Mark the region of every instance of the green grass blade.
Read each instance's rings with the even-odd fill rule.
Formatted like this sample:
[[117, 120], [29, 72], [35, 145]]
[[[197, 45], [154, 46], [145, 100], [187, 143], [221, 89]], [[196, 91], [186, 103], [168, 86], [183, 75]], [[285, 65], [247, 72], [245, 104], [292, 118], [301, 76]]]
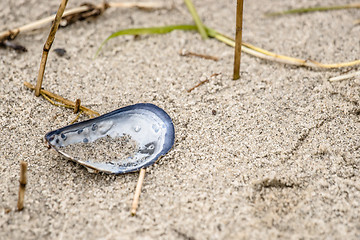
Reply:
[[104, 45], [111, 39], [119, 36], [126, 35], [137, 35], [158, 34], [163, 34], [168, 33], [174, 30], [197, 30], [197, 27], [193, 25], [171, 25], [167, 26], [158, 27], [140, 28], [134, 28], [121, 30], [116, 32], [112, 34], [105, 40], [102, 43], [98, 49], [94, 57], [98, 56], [99, 53]]
[[206, 32], [205, 28], [191, 0], [184, 0], [187, 7], [194, 20], [198, 30], [201, 36], [204, 40], [208, 38], [208, 36]]
[[[197, 30], [197, 26], [193, 25], [170, 25], [168, 26], [157, 27], [139, 28], [123, 29], [112, 34], [102, 42], [95, 55], [95, 57], [97, 57], [103, 46], [110, 40], [119, 36], [126, 35], [136, 35], [159, 34], [165, 34], [175, 30], [191, 31]], [[226, 36], [219, 33], [213, 29], [212, 29], [205, 26], [204, 27], [205, 32], [208, 37], [214, 38], [230, 46], [234, 47], [236, 45], [235, 44], [234, 40]]]

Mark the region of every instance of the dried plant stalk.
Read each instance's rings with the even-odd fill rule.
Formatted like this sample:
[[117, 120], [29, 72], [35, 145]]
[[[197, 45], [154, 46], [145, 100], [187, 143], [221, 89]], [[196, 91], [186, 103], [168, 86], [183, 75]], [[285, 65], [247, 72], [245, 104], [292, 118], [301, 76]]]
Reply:
[[81, 101], [80, 99], [76, 99], [75, 103], [74, 112], [74, 113], [78, 113], [80, 109]]
[[[131, 8], [136, 7], [142, 9], [148, 9], [163, 8], [167, 5], [157, 2], [129, 2], [113, 3], [106, 3], [95, 5], [86, 5], [67, 10], [63, 14], [63, 18], [66, 17], [86, 12], [92, 9], [100, 10], [105, 10], [108, 8]], [[0, 35], [0, 42], [3, 42], [5, 40], [12, 40], [16, 38], [18, 34], [34, 30], [39, 28], [44, 25], [53, 21], [56, 16], [56, 14], [50, 16], [33, 22], [17, 28], [1, 32]]]
[[[246, 53], [253, 56], [266, 60], [287, 64], [306, 67], [315, 68], [332, 69], [360, 65], [360, 60], [356, 60], [348, 62], [337, 63], [329, 64], [325, 64], [321, 63], [311, 60], [306, 60], [287, 56], [274, 53], [261, 48], [255, 46], [248, 43], [242, 42], [242, 46], [241, 50]], [[214, 29], [207, 28], [208, 33], [209, 32], [210, 36], [232, 47], [235, 47], [235, 40], [215, 31]]]
[[19, 192], [17, 206], [18, 211], [21, 211], [24, 207], [24, 198], [27, 181], [27, 163], [23, 161], [21, 161], [20, 165], [20, 169]]
[[345, 80], [358, 76], [360, 76], [360, 71], [355, 72], [351, 73], [350, 73], [334, 77], [330, 78], [329, 81], [332, 82]]
[[243, 12], [243, 0], [237, 0], [236, 20], [236, 31], [235, 44], [234, 63], [234, 67], [233, 80], [236, 80], [240, 78], [240, 74], [241, 54], [242, 36], [242, 32]]
[[139, 177], [135, 192], [133, 201], [131, 209], [131, 213], [133, 216], [136, 215], [136, 211], [138, 206], [141, 190], [143, 183], [143, 182], [145, 175], [146, 170], [143, 168], [141, 169], [140, 170]]
[[201, 81], [197, 84], [191, 88], [186, 91], [189, 93], [198, 87], [204, 84], [205, 83], [209, 82], [209, 79], [208, 78], [206, 79], [202, 81]]
[[277, 16], [291, 14], [297, 14], [313, 12], [318, 11], [325, 11], [338, 10], [356, 8], [360, 8], [360, 4], [358, 3], [354, 3], [352, 4], [345, 5], [331, 6], [321, 6], [317, 7], [303, 8], [293, 9], [285, 11], [280, 12], [276, 12], [265, 14], [268, 16]]
[[79, 118], [82, 112], [80, 111], [76, 117], [75, 119], [70, 122], [70, 125], [76, 122]]
[[[73, 109], [75, 108], [76, 103], [62, 97], [56, 94], [55, 94], [43, 89], [41, 89], [40, 92], [40, 94], [44, 96], [44, 98], [45, 98], [54, 105], [56, 105], [57, 104], [50, 99], [52, 99], [65, 105], [62, 107], [65, 107]], [[83, 106], [80, 106], [79, 109], [85, 113], [91, 118], [96, 117], [94, 116], [99, 116], [101, 115], [97, 112]], [[24, 85], [30, 89], [35, 90], [35, 86], [28, 82], [24, 82]]]
[[42, 84], [45, 68], [48, 55], [50, 49], [55, 37], [55, 35], [59, 26], [60, 22], [68, 0], [62, 0], [62, 1], [57, 12], [56, 16], [50, 31], [49, 35], [43, 48], [43, 52], [41, 60], [40, 67], [38, 75], [37, 82], [35, 89], [35, 96], [39, 96], [40, 95], [40, 91]]
[[189, 51], [183, 50], [179, 52], [180, 56], [193, 56], [209, 60], [218, 61], [219, 59], [219, 58], [214, 56], [203, 54], [201, 54]]
[[[205, 83], [209, 82], [209, 78], [204, 79], [206, 80], [201, 81], [197, 84], [191, 88], [186, 91], [189, 93], [198, 87], [204, 84]], [[220, 73], [215, 73], [211, 75], [210, 78], [220, 75]]]

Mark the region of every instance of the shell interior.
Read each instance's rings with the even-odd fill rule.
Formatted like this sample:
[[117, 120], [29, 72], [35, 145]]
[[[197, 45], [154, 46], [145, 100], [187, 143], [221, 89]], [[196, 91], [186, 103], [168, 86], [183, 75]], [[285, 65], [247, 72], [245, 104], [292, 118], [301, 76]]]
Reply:
[[[174, 143], [175, 133], [172, 121], [168, 114], [160, 108], [152, 104], [146, 103], [141, 103], [128, 106], [89, 120], [64, 127], [45, 134], [45, 138], [50, 145], [62, 155], [91, 169], [108, 173], [117, 174], [136, 171], [152, 164], [161, 156], [166, 154], [170, 150]], [[121, 145], [127, 147], [122, 149]], [[124, 150], [125, 153], [118, 152]]]

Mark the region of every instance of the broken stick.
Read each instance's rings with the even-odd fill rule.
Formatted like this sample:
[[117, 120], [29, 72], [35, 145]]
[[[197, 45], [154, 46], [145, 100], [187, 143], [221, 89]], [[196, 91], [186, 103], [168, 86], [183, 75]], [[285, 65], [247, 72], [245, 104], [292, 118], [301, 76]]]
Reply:
[[[105, 2], [97, 5], [87, 4], [71, 9], [64, 11], [63, 15], [63, 19], [66, 17], [72, 17], [80, 15], [83, 17], [88, 14], [97, 11], [100, 13], [108, 8], [133, 8], [135, 7], [141, 9], [148, 10], [167, 7], [170, 8], [170, 6], [164, 4], [159, 2], [111, 2], [107, 3]], [[49, 16], [44, 18], [30, 23], [7, 31], [0, 32], [0, 43], [6, 40], [13, 40], [17, 37], [19, 33], [23, 33], [31, 31], [39, 28], [45, 24], [50, 23], [55, 19], [56, 14]]]
[[74, 113], [78, 113], [80, 109], [81, 100], [80, 99], [76, 99], [75, 103], [74, 112]]
[[220, 60], [219, 59], [218, 57], [213, 56], [204, 54], [200, 54], [184, 50], [180, 51], [180, 56], [192, 56], [199, 57], [205, 59], [216, 61]]
[[39, 97], [42, 84], [44, 73], [48, 55], [49, 52], [52, 44], [55, 38], [55, 35], [59, 26], [60, 22], [68, 0], [62, 0], [62, 1], [57, 12], [56, 16], [50, 31], [49, 35], [43, 48], [43, 51], [38, 75], [37, 82], [35, 89], [35, 96]]
[[141, 169], [140, 170], [139, 177], [135, 192], [134, 196], [131, 210], [131, 214], [132, 216], [136, 215], [136, 211], [138, 206], [139, 200], [140, 195], [143, 182], [145, 175], [146, 170], [143, 168]]
[[[64, 107], [66, 107], [74, 109], [76, 103], [64, 98], [59, 95], [53, 93], [43, 89], [40, 89], [40, 94], [51, 103], [54, 105], [56, 105], [56, 103], [50, 99], [54, 99], [54, 100], [63, 104], [64, 104]], [[85, 113], [91, 118], [98, 116], [100, 116], [101, 115], [97, 112], [85, 107], [80, 105], [79, 108], [79, 110], [84, 112]], [[34, 90], [35, 88], [32, 84], [28, 82], [24, 82], [24, 85], [29, 88], [29, 89]]]
[[18, 200], [17, 207], [18, 211], [19, 211], [23, 210], [24, 204], [24, 200], [25, 190], [27, 182], [27, 174], [26, 176], [27, 170], [27, 163], [23, 161], [21, 161], [20, 166], [20, 178], [19, 183], [20, 181], [19, 190]]
[[236, 20], [236, 30], [235, 45], [234, 64], [234, 69], [233, 80], [236, 80], [240, 78], [240, 72], [241, 56], [242, 36], [242, 32], [243, 12], [243, 0], [237, 0]]

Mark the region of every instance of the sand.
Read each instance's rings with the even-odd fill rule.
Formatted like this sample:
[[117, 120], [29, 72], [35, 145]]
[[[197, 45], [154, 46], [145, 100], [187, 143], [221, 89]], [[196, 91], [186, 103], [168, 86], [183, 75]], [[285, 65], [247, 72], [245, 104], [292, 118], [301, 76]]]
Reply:
[[[181, 0], [175, 0], [175, 8], [147, 12], [138, 9], [124, 10], [110, 10], [96, 19], [76, 23], [58, 32], [48, 59], [43, 87], [74, 101], [78, 97], [84, 105], [103, 114], [127, 105], [143, 102], [153, 103], [164, 109], [173, 119], [176, 132], [176, 141], [172, 150], [147, 170], [137, 214], [134, 218], [129, 212], [139, 173], [115, 175], [89, 173], [83, 166], [67, 160], [45, 145], [43, 136], [48, 132], [68, 124], [77, 116], [70, 110], [54, 106], [22, 85], [25, 80], [35, 84], [43, 46], [50, 29], [50, 25], [31, 33], [21, 35], [15, 40], [29, 49], [25, 54], [0, 47], [0, 239], [360, 239], [360, 124], [359, 120], [360, 76], [339, 82], [328, 82], [329, 78], [351, 70], [317, 70], [292, 66], [261, 60], [246, 54], [242, 55], [241, 80], [232, 81], [233, 49], [213, 39], [202, 41], [198, 33], [175, 31], [167, 35], [133, 37], [127, 36], [109, 41], [95, 60], [93, 56], [103, 40], [116, 30], [132, 27], [158, 26], [173, 24], [191, 24], [192, 20]], [[328, 63], [352, 61], [360, 57], [360, 25], [354, 25], [353, 21], [360, 18], [360, 13], [357, 9], [267, 18], [264, 13], [281, 9], [350, 2], [337, 0], [321, 1], [245, 1], [243, 40], [276, 53]], [[5, 1], [0, 4], [0, 30], [16, 27], [56, 12], [60, 1]], [[235, 35], [235, 1], [194, 1], [199, 14], [207, 25], [231, 36]], [[24, 211], [16, 212], [20, 161], [29, 162]], [[219, 57], [219, 61], [180, 56], [178, 52], [185, 50]], [[210, 80], [189, 93], [185, 91], [206, 78]], [[66, 54], [61, 58], [54, 52], [54, 48], [65, 48]], [[77, 6], [79, 1], [69, 1], [68, 8]]]
[[108, 136], [98, 139], [93, 142], [88, 142], [86, 143], [82, 142], [75, 144], [70, 145], [66, 147], [59, 148], [59, 150], [65, 153], [73, 158], [78, 160], [85, 161], [90, 160], [90, 162], [95, 163], [113, 162], [114, 163], [126, 163], [128, 158], [133, 157], [135, 152], [139, 151], [139, 148], [137, 146], [136, 141], [132, 140], [130, 135], [115, 138], [114, 139]]

